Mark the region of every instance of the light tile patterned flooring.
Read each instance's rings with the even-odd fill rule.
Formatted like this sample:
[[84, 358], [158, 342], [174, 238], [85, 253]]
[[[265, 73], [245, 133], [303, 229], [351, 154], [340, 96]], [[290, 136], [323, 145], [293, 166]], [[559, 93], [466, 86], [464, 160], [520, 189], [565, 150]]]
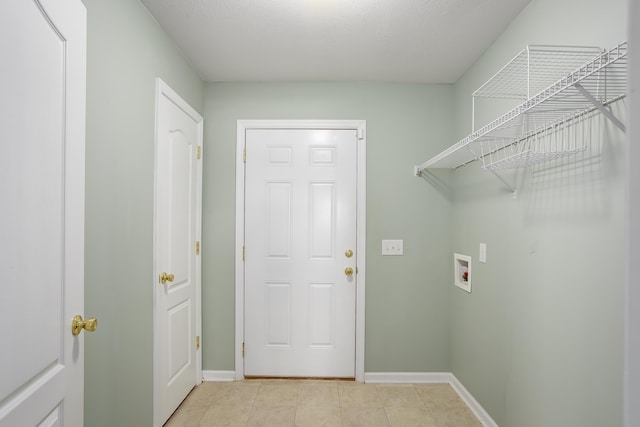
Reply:
[[327, 381], [247, 380], [240, 382], [206, 382], [195, 388], [164, 426], [167, 427], [252, 426], [298, 426], [303, 427], [326, 426], [360, 426], [365, 427], [388, 426], [408, 427], [412, 426], [435, 427], [482, 427], [480, 423], [453, 389], [447, 384], [366, 384], [351, 382]]

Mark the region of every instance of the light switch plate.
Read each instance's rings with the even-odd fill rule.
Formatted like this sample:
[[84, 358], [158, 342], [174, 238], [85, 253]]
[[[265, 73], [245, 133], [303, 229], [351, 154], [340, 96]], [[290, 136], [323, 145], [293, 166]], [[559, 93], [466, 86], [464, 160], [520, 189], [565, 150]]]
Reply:
[[382, 240], [382, 256], [403, 256], [403, 240]]
[[479, 248], [479, 262], [484, 263], [486, 263], [486, 244], [484, 243], [480, 243]]

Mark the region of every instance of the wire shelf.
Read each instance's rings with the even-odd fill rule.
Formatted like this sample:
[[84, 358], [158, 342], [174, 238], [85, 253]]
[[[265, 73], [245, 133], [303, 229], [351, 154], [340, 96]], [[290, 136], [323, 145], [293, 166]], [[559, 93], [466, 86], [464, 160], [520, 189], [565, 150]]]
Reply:
[[[552, 133], [564, 124], [581, 123], [581, 118], [597, 109], [605, 114], [620, 127], [625, 128], [605, 107], [625, 96], [627, 77], [627, 41], [605, 51], [519, 105], [422, 164], [415, 167], [416, 175], [429, 168], [456, 168], [478, 159], [486, 157], [506, 148], [521, 150], [517, 152], [504, 153], [503, 159], [512, 158], [492, 166], [493, 161], [484, 162], [484, 167], [490, 170], [501, 168], [524, 167], [574, 153], [577, 147], [570, 148], [566, 147], [554, 152], [540, 145], [527, 149], [526, 146], [534, 137]], [[521, 147], [514, 147], [522, 142]]]
[[521, 51], [501, 69], [473, 93], [472, 97], [511, 98], [525, 100], [538, 93], [568, 74], [576, 70], [602, 53], [601, 49], [597, 47], [530, 45]]
[[595, 108], [577, 115], [558, 124], [534, 133], [516, 143], [497, 149], [492, 140], [483, 140], [481, 144], [481, 158], [484, 170], [500, 170], [529, 167], [543, 162], [547, 162], [584, 151], [593, 140], [594, 128], [594, 118], [597, 114]]

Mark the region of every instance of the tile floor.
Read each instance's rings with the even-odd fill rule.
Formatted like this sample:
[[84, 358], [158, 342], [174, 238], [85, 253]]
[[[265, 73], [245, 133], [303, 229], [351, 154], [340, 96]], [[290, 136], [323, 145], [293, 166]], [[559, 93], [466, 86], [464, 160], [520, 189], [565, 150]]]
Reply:
[[165, 427], [252, 426], [298, 426], [302, 427], [325, 426], [353, 426], [372, 427], [380, 426], [469, 427], [482, 427], [480, 423], [452, 388], [447, 384], [366, 384], [351, 382], [327, 381], [248, 380], [240, 382], [206, 382], [194, 389], [165, 425]]

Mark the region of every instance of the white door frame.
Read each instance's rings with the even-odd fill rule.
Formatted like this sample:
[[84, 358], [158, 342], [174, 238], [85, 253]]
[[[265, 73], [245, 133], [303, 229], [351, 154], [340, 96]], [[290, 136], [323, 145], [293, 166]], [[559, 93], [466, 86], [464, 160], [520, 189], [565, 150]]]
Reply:
[[360, 382], [364, 381], [365, 294], [366, 215], [366, 120], [237, 120], [236, 197], [236, 225], [235, 288], [235, 380], [244, 380], [244, 360], [243, 355], [244, 329], [244, 272], [243, 247], [245, 239], [244, 230], [244, 217], [245, 175], [244, 152], [246, 133], [247, 129], [317, 129], [340, 130], [356, 130], [358, 135], [357, 152], [357, 223], [356, 264], [358, 268], [356, 294], [356, 306], [355, 379]]
[[[153, 239], [153, 270], [150, 282], [153, 287], [153, 368], [153, 426], [159, 426], [157, 406], [158, 402], [158, 359], [155, 355], [159, 354], [158, 341], [159, 330], [158, 325], [159, 320], [156, 308], [159, 289], [157, 270], [157, 256], [156, 252], [157, 238], [156, 226], [157, 222], [157, 215], [155, 198], [157, 194], [157, 177], [159, 172], [157, 163], [158, 153], [158, 113], [159, 101], [162, 96], [166, 96], [189, 116], [198, 123], [197, 146], [201, 147], [201, 156], [203, 156], [203, 118], [160, 78], [156, 78], [154, 154], [154, 203], [153, 222], [154, 226]], [[195, 335], [202, 338], [201, 279], [202, 252], [196, 258], [196, 297], [195, 304], [196, 328]], [[196, 197], [196, 240], [202, 242], [201, 236], [202, 232], [202, 161], [198, 161], [196, 165], [200, 189]], [[202, 340], [201, 338], [200, 349], [196, 351], [196, 373], [195, 384], [202, 383]]]

